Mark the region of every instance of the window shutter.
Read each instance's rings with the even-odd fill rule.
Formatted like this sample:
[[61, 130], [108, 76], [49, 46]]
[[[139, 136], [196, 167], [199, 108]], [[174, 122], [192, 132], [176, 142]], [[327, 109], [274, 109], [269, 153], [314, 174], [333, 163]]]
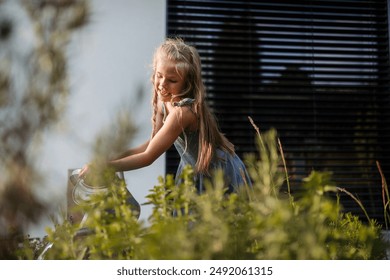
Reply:
[[[263, 131], [275, 128], [282, 143], [288, 167], [292, 189], [301, 185], [301, 180], [313, 170], [333, 172], [333, 179], [338, 186], [346, 189], [361, 200], [371, 218], [383, 221], [383, 206], [381, 194], [381, 178], [375, 162], [379, 162], [385, 175], [390, 178], [390, 137], [389, 47], [387, 1], [363, 1], [357, 0], [325, 1], [285, 1], [181, 0], [167, 0], [167, 36], [180, 36], [198, 49], [202, 59], [203, 75], [207, 90], [208, 102], [215, 112], [221, 129], [234, 144], [240, 156], [257, 151], [254, 141], [256, 133], [248, 120], [249, 115]], [[363, 212], [348, 195], [341, 194], [341, 202], [346, 210], [363, 217]], [[167, 154], [167, 173], [175, 173], [178, 160], [177, 152], [172, 148]]]

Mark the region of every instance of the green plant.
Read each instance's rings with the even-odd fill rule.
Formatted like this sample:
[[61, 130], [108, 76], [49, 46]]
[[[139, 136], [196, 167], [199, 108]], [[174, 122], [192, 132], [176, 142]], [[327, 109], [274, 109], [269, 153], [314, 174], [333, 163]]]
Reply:
[[390, 198], [389, 191], [388, 187], [387, 182], [384, 175], [379, 162], [377, 160], [377, 165], [382, 181], [382, 198], [384, 210], [384, 213], [385, 227], [387, 231], [389, 229], [390, 217]]
[[45, 259], [236, 259], [385, 259], [385, 244], [380, 235], [381, 227], [374, 220], [364, 223], [350, 213], [344, 213], [337, 196], [339, 189], [331, 182], [331, 173], [313, 171], [302, 183], [303, 192], [299, 197], [285, 196], [280, 191], [286, 173], [281, 170], [276, 131], [271, 130], [261, 135], [258, 142], [259, 156], [247, 156], [246, 162], [253, 181], [253, 187], [243, 186], [239, 192], [227, 195], [222, 174], [217, 172], [211, 181], [206, 183], [206, 192], [197, 195], [193, 180], [193, 170], [187, 166], [182, 175], [183, 182], [177, 186], [172, 175], [159, 178], [159, 183], [151, 189], [147, 199], [154, 207], [147, 224], [138, 220], [124, 199], [125, 185], [119, 182], [111, 183], [109, 192], [92, 198], [95, 205], [85, 205], [82, 210], [89, 214], [85, 225], [92, 233], [81, 238], [77, 238], [77, 227], [65, 221], [53, 230], [48, 230], [48, 242], [52, 242], [53, 246], [45, 255]]
[[0, 149], [0, 259], [14, 259], [18, 257], [15, 253], [25, 237], [25, 230], [32, 224], [38, 223], [41, 217], [48, 213], [49, 206], [37, 194], [37, 190], [44, 185], [43, 174], [40, 174], [37, 157], [41, 155], [40, 149], [44, 136], [59, 120], [64, 112], [69, 94], [67, 52], [67, 47], [72, 38], [72, 34], [79, 30], [87, 24], [90, 10], [88, 0], [73, 0], [51, 1], [42, 0], [32, 1], [0, 1], [0, 30], [0, 112], [1, 116], [0, 135], [1, 142]]

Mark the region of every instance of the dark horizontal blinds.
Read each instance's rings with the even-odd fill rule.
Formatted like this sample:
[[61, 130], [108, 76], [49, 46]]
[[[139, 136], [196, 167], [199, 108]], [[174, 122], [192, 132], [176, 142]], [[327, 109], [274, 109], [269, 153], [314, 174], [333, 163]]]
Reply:
[[[334, 180], [339, 187], [345, 188], [360, 198], [372, 219], [383, 220], [383, 207], [381, 193], [381, 180], [376, 164], [379, 160], [385, 175], [390, 176], [390, 136], [389, 47], [387, 1], [285, 1], [275, 0], [269, 1], [187, 0], [175, 1], [168, 0], [167, 5], [167, 36], [179, 36], [197, 47], [202, 58], [204, 78], [208, 92], [208, 101], [217, 116], [221, 129], [236, 146], [237, 152], [241, 157], [246, 153], [256, 152], [255, 132], [248, 119], [250, 115], [263, 132], [271, 127], [277, 130], [283, 146], [293, 190], [301, 184], [301, 180], [313, 170], [332, 171]], [[352, 199], [342, 194], [342, 203], [347, 210], [362, 216], [362, 211]], [[178, 158], [174, 149], [167, 152], [167, 172], [175, 173]]]

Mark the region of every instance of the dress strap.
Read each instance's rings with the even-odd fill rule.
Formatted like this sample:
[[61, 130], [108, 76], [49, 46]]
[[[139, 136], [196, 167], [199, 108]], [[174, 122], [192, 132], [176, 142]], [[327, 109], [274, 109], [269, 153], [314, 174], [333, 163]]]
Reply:
[[[190, 105], [194, 103], [195, 101], [195, 99], [189, 98], [185, 98], [177, 102], [174, 102], [172, 106], [179, 107]], [[164, 123], [167, 116], [167, 112], [164, 101], [162, 103], [163, 121]], [[192, 109], [190, 110], [194, 113], [192, 110]]]
[[195, 101], [195, 99], [189, 98], [185, 98], [183, 99], [178, 102], [174, 102], [173, 105], [179, 107], [180, 107], [193, 104]]

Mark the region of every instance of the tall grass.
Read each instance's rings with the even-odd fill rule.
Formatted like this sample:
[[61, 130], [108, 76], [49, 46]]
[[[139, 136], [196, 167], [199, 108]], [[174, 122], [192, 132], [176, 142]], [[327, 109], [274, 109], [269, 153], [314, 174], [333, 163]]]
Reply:
[[381, 178], [382, 182], [382, 199], [384, 210], [384, 217], [386, 230], [390, 229], [389, 228], [390, 218], [390, 199], [388, 186], [384, 175], [380, 165], [379, 161], [376, 162]]
[[212, 259], [307, 259], [311, 260], [326, 259], [386, 259], [385, 251], [387, 244], [381, 239], [381, 227], [374, 221], [369, 219], [369, 223], [362, 223], [357, 216], [350, 213], [344, 213], [342, 205], [329, 194], [341, 191], [332, 182], [330, 173], [313, 171], [302, 182], [303, 194], [294, 198], [289, 189], [289, 199], [281, 194], [281, 187], [288, 179], [287, 164], [281, 154], [283, 150], [275, 129], [261, 133], [257, 130], [258, 155], [248, 155], [245, 160], [252, 182], [252, 188], [243, 187], [236, 193], [227, 195], [222, 172], [217, 172], [211, 181], [205, 183], [206, 191], [201, 194], [197, 194], [193, 178], [193, 170], [188, 166], [182, 174], [182, 184], [176, 185], [172, 173], [159, 178], [157, 184], [151, 188], [147, 200], [154, 207], [147, 224], [138, 220], [123, 198], [125, 185], [111, 185], [109, 192], [92, 198], [96, 206], [85, 205], [84, 209], [89, 215], [84, 225], [93, 233], [80, 238], [77, 234], [79, 228], [65, 220], [54, 229], [48, 229], [48, 241], [54, 245], [45, 253], [45, 259]]

